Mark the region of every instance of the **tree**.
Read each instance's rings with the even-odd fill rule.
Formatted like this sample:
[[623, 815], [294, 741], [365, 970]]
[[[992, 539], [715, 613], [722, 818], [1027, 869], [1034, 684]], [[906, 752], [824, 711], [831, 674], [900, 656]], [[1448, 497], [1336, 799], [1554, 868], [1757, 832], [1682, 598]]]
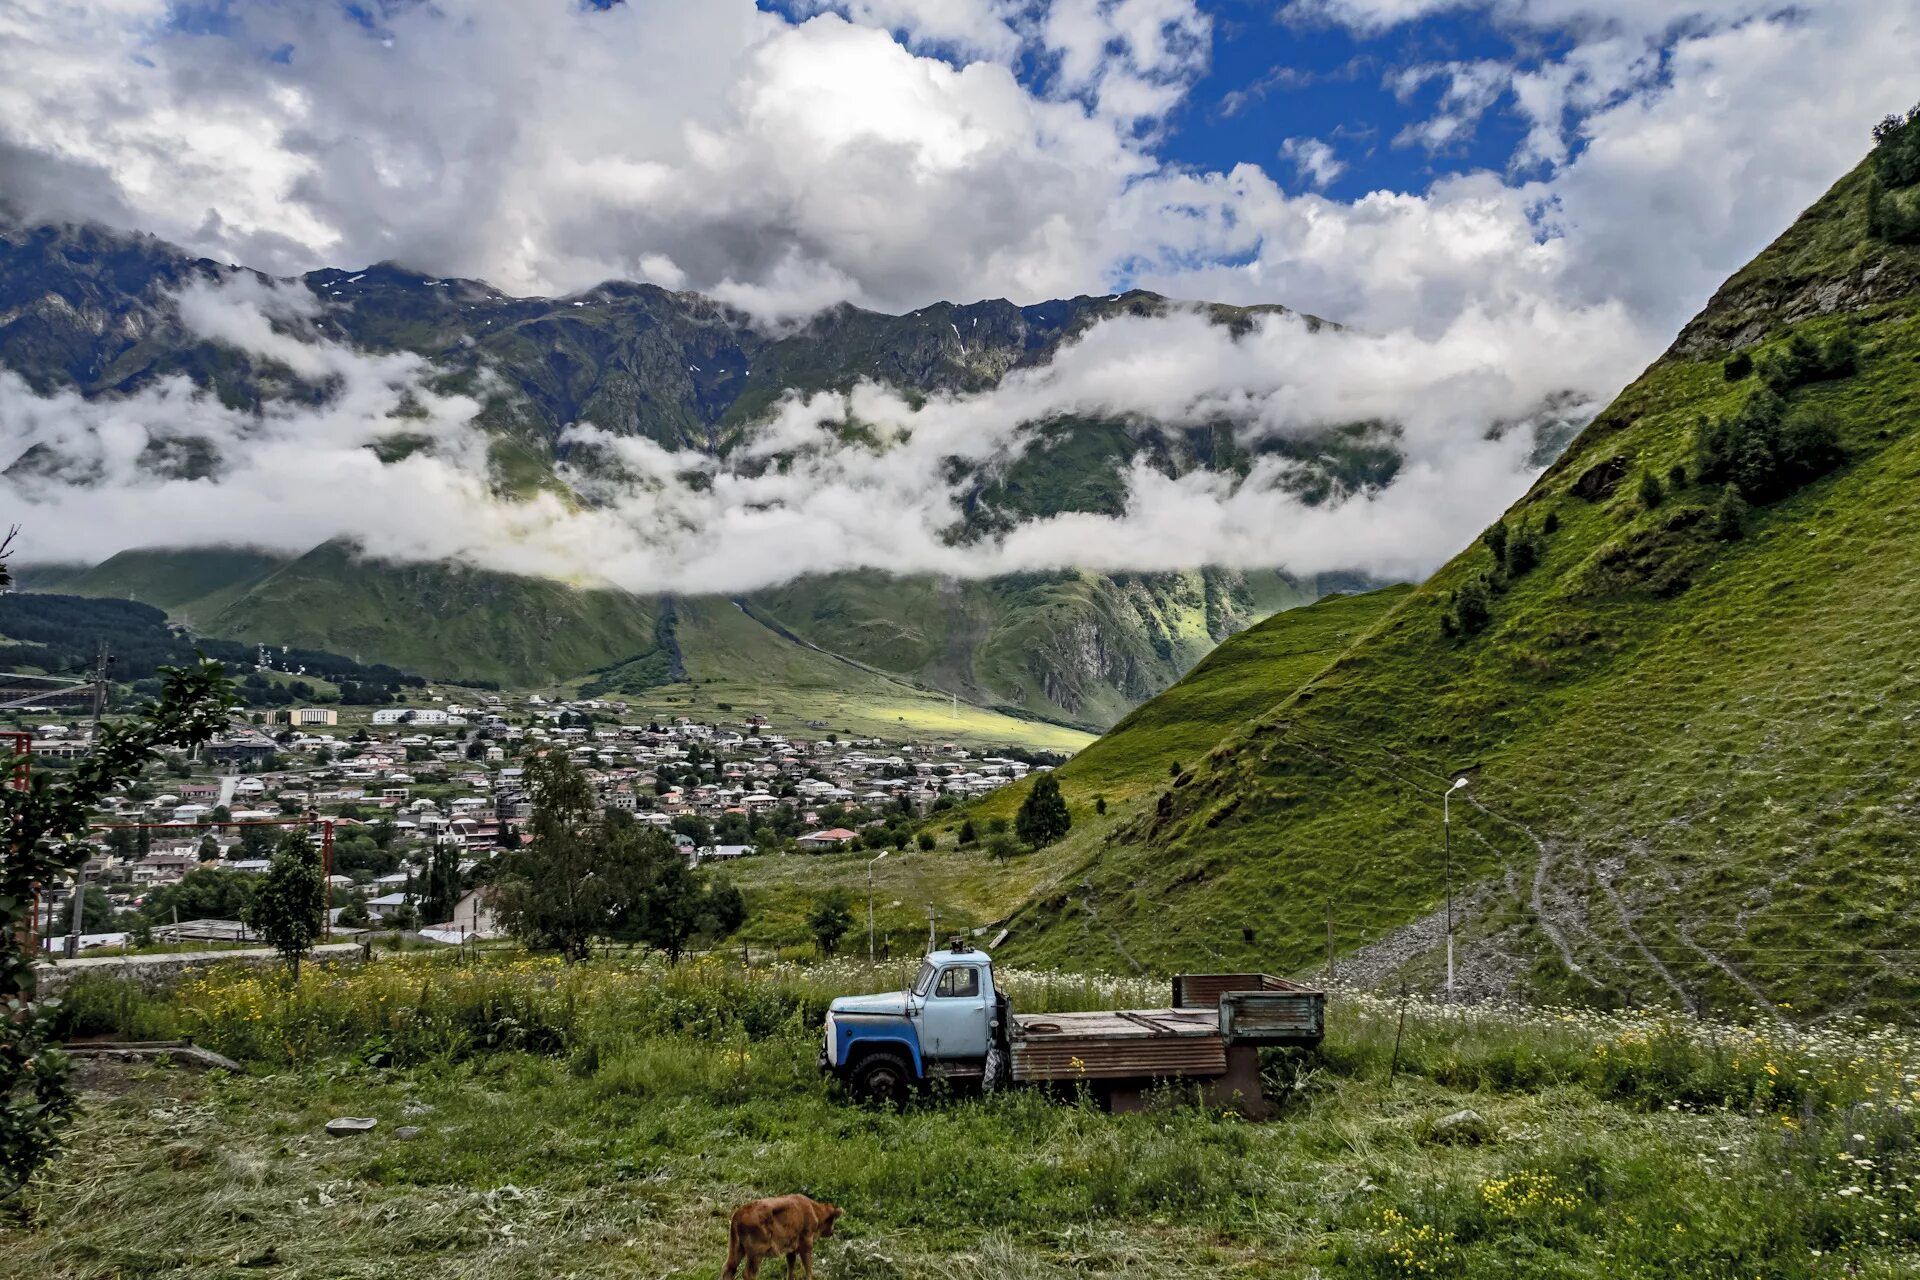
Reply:
[[835, 888], [828, 891], [817, 900], [808, 918], [808, 927], [823, 958], [834, 956], [840, 940], [853, 924], [853, 918], [848, 898], [844, 890]]
[[1042, 848], [1063, 838], [1071, 828], [1071, 817], [1055, 775], [1049, 771], [1038, 776], [1016, 815], [1015, 831], [1021, 841], [1032, 848]]
[[[163, 668], [159, 695], [124, 721], [102, 725], [91, 753], [57, 775], [35, 770], [26, 789], [0, 789], [0, 882], [0, 998], [10, 1006], [0, 1021], [0, 1198], [20, 1189], [57, 1152], [61, 1133], [76, 1106], [66, 1056], [48, 1043], [48, 1013], [35, 1002], [34, 957], [15, 940], [25, 937], [36, 885], [55, 882], [78, 868], [92, 850], [83, 841], [91, 815], [117, 789], [135, 780], [162, 748], [189, 749], [210, 740], [240, 703], [221, 665], [205, 661], [188, 668]], [[0, 768], [10, 771], [30, 764], [26, 757], [5, 753]], [[0, 558], [0, 587], [11, 581]]]
[[921, 831], [917, 837], [917, 847], [923, 852], [928, 852], [934, 850], [937, 844], [936, 838], [930, 831]]
[[301, 961], [324, 930], [326, 885], [320, 857], [305, 828], [291, 828], [282, 836], [244, 917], [249, 926], [279, 952], [288, 965], [292, 976], [297, 982]]
[[1108, 803], [1106, 797], [1102, 794], [1096, 796], [1094, 802], [1095, 811], [1097, 815], [1103, 816], [1107, 813]]
[[183, 920], [202, 919], [243, 920], [257, 882], [254, 877], [235, 872], [210, 869], [190, 870], [177, 884], [161, 886], [148, 895], [142, 908], [143, 914], [156, 923], [164, 923], [176, 918]]
[[961, 847], [968, 847], [978, 843], [978, 833], [971, 818], [963, 819], [957, 835], [957, 844]]
[[422, 916], [430, 923], [450, 921], [461, 894], [461, 881], [459, 865], [459, 851], [451, 842], [440, 842], [435, 845], [429, 858], [420, 908]]
[[497, 885], [499, 892], [498, 914], [505, 929], [533, 950], [557, 950], [569, 964], [589, 955], [592, 939], [606, 928], [605, 904], [594, 831], [600, 811], [594, 788], [585, 776], [563, 753], [549, 751], [531, 759], [524, 778], [534, 804], [528, 825], [531, 844], [506, 855]]
[[364, 897], [358, 894], [351, 894], [341, 908], [338, 922], [341, 926], [353, 928], [365, 928], [370, 925], [371, 919]]
[[663, 831], [642, 827], [627, 814], [618, 811], [608, 814], [602, 833], [601, 857], [608, 937], [642, 943], [664, 952], [674, 965], [696, 936], [720, 937], [737, 930], [746, 917], [745, 901], [737, 889], [725, 882], [713, 883], [690, 866], [686, 856]]
[[[110, 925], [114, 915], [112, 906], [104, 890], [98, 885], [88, 884], [84, 892], [84, 904], [81, 914], [82, 931], [105, 931]], [[73, 914], [77, 895], [70, 894], [63, 905], [57, 928], [53, 932], [57, 934], [69, 934], [73, 932]]]

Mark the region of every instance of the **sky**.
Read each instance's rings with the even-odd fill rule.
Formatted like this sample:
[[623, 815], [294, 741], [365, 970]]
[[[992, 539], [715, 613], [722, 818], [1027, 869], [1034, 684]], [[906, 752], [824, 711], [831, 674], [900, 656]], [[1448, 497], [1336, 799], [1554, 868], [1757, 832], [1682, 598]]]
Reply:
[[[1277, 322], [1229, 349], [1192, 324], [1089, 342], [1073, 372], [942, 409], [990, 424], [1003, 458], [1032, 444], [1021, 416], [1039, 402], [1144, 414], [1231, 410], [1260, 430], [1308, 431], [1343, 419], [1356, 380], [1406, 432], [1411, 462], [1399, 492], [1347, 494], [1338, 520], [1283, 498], [1277, 477], [1169, 495], [1140, 475], [1127, 514], [1109, 525], [1038, 524], [957, 563], [936, 536], [952, 503], [925, 448], [902, 447], [887, 478], [856, 477], [820, 430], [809, 490], [718, 499], [726, 485], [676, 492], [671, 474], [533, 530], [494, 511], [471, 473], [446, 486], [478, 513], [473, 533], [372, 532], [377, 548], [569, 575], [583, 562], [619, 565], [622, 586], [668, 586], [717, 561], [756, 583], [792, 561], [739, 531], [767, 505], [831, 517], [833, 545], [872, 548], [847, 565], [978, 573], [1035, 565], [1195, 557], [1419, 575], [1497, 514], [1531, 479], [1523, 448], [1487, 456], [1488, 423], [1526, 417], [1551, 389], [1597, 407], [1635, 375], [1715, 288], [1866, 152], [1873, 122], [1919, 98], [1920, 0], [828, 0], [459, 0], [342, 4], [308, 0], [14, 0], [0, 9], [0, 195], [29, 219], [98, 219], [278, 274], [391, 259], [433, 274], [476, 276], [515, 293], [563, 294], [619, 277], [712, 294], [780, 327], [840, 300], [889, 311], [997, 296], [1020, 302], [1139, 286], [1184, 299], [1282, 303], [1356, 328], [1337, 353]], [[80, 447], [98, 435], [98, 407], [24, 402], [24, 388], [0, 381], [0, 444], [25, 447], [24, 422]], [[49, 531], [98, 553], [116, 535], [85, 494], [22, 492]], [[864, 405], [782, 406], [786, 426], [878, 411], [906, 445], [938, 424], [875, 388]], [[389, 515], [321, 513], [276, 522], [286, 537], [383, 528]], [[1171, 354], [1157, 383], [1116, 376], [1143, 351]], [[254, 466], [235, 466], [224, 499], [269, 482]], [[127, 493], [158, 513], [168, 498], [130, 473]], [[195, 536], [249, 540], [240, 516]], [[208, 317], [263, 304], [241, 297], [202, 307]], [[618, 555], [561, 551], [610, 539]]]

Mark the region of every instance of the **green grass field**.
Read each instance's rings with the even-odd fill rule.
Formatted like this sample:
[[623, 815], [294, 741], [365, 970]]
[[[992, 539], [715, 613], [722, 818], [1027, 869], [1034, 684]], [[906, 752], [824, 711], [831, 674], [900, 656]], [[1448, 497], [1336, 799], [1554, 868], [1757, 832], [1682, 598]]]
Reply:
[[[896, 1113], [852, 1106], [813, 1070], [819, 1012], [830, 995], [887, 984], [892, 975], [846, 964], [743, 972], [706, 959], [675, 970], [605, 958], [563, 973], [558, 963], [493, 956], [473, 968], [428, 955], [307, 974], [291, 993], [274, 973], [212, 973], [169, 995], [125, 995], [103, 980], [75, 992], [66, 1015], [75, 1032], [184, 1033], [244, 1061], [244, 1075], [119, 1066], [88, 1068], [87, 1107], [66, 1155], [36, 1181], [0, 1229], [0, 1273], [28, 1280], [121, 1277], [706, 1276], [719, 1273], [728, 1211], [746, 1199], [801, 1190], [843, 1206], [841, 1229], [816, 1254], [821, 1280], [1066, 1280], [1070, 1277], [1572, 1278], [1896, 1277], [1920, 1267], [1913, 1095], [1920, 1045], [1884, 1032], [1779, 1033], [1637, 1015], [1456, 1010], [1363, 997], [1336, 998], [1320, 1054], [1271, 1054], [1264, 1074], [1282, 1114], [1260, 1125], [1200, 1109], [1170, 1091], [1139, 1115], [1109, 1115], [1087, 1100], [1017, 1091], [983, 1099], [933, 1097]], [[1005, 981], [1019, 1009], [1079, 1008], [1163, 999], [1159, 984], [1013, 972]], [[373, 1134], [331, 1140], [322, 1126], [340, 1114], [375, 1117]], [[1482, 1117], [1472, 1140], [1449, 1141], [1436, 1122], [1467, 1107]]]

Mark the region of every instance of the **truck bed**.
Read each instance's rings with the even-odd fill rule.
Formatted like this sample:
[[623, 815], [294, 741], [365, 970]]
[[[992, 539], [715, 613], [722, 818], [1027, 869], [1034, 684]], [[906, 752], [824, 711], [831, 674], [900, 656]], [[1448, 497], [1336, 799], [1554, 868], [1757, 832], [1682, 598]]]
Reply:
[[1197, 1077], [1218, 1076], [1226, 1071], [1226, 1040], [1220, 1030], [1218, 1009], [1156, 1009], [1050, 1014], [1013, 1015], [1009, 1039], [1012, 1077], [1017, 1081], [1054, 1081]]
[[[1197, 975], [1185, 977], [1176, 985], [1176, 996], [1187, 997], [1183, 1007], [1073, 1013], [1012, 1015], [1009, 1037], [1011, 1075], [1017, 1081], [1129, 1080], [1219, 1077], [1228, 1071], [1231, 1053], [1252, 1054], [1259, 1045], [1317, 1045], [1324, 1030], [1324, 994], [1262, 975]], [[1196, 1003], [1209, 996], [1213, 1003]]]

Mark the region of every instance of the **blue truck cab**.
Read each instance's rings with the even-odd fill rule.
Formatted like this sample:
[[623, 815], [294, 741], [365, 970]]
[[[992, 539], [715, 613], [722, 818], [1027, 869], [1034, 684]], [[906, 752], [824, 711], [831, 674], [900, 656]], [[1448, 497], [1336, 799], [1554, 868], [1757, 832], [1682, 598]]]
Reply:
[[994, 983], [991, 961], [986, 953], [957, 942], [951, 949], [929, 953], [906, 990], [834, 999], [826, 1017], [820, 1065], [856, 1094], [873, 1101], [903, 1103], [913, 1090], [937, 1079], [995, 1084], [1005, 1060], [1006, 1006]]

